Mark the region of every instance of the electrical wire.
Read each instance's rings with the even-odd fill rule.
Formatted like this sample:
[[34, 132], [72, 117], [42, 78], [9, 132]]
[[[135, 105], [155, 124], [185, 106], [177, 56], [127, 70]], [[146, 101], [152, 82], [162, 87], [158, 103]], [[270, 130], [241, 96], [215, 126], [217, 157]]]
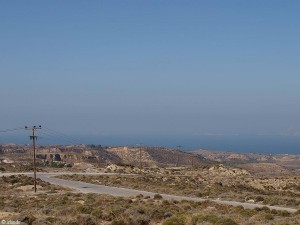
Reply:
[[72, 137], [61, 132], [56, 131], [52, 129], [45, 127], [43, 127], [43, 132], [44, 132], [53, 137], [55, 137], [66, 141], [70, 143], [83, 143], [82, 140], [80, 140], [74, 137]]
[[61, 137], [63, 136], [55, 135], [46, 131], [44, 131], [40, 130], [39, 134], [40, 133], [44, 136], [40, 136], [44, 139], [47, 140], [51, 140], [56, 142], [56, 143], [60, 141], [66, 142], [66, 143], [74, 145], [74, 141], [69, 141], [71, 140]]
[[[41, 139], [49, 139], [56, 142], [58, 141], [62, 141], [72, 145], [77, 144], [84, 143], [83, 141], [77, 138], [70, 136], [58, 131], [56, 131], [47, 127], [44, 127], [43, 125], [42, 129], [40, 129], [38, 133], [43, 135], [39, 137], [43, 138]], [[25, 127], [19, 127], [17, 128], [13, 128], [1, 130], [0, 129], [0, 133], [6, 133], [18, 131], [25, 130]]]
[[4, 133], [17, 131], [20, 130], [24, 130], [24, 128], [12, 128], [10, 129], [0, 130], [0, 133]]

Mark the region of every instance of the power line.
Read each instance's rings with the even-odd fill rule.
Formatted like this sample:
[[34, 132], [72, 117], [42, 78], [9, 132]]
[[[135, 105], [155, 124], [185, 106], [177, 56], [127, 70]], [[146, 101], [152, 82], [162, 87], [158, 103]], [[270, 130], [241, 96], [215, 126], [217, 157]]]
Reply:
[[65, 134], [64, 133], [53, 130], [46, 127], [43, 127], [43, 129], [45, 129], [48, 133], [49, 134], [53, 136], [56, 136], [60, 138], [68, 141], [69, 142], [74, 143], [74, 142], [78, 143], [82, 143], [82, 141], [78, 139]]
[[14, 131], [22, 130], [25, 128], [14, 128], [10, 129], [0, 130], [0, 133], [15, 132]]
[[44, 138], [52, 140], [57, 142], [59, 141], [63, 141], [73, 145], [75, 141], [65, 138], [60, 135], [55, 134], [45, 131], [41, 131], [41, 134], [46, 136], [43, 136]]

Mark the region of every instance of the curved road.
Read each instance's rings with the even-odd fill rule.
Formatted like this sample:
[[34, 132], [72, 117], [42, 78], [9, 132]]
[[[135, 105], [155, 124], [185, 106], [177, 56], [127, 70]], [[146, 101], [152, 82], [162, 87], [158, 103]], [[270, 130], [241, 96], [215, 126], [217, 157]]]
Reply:
[[[97, 175], [111, 175], [114, 173], [62, 173], [58, 172], [56, 173], [37, 173], [37, 177], [49, 183], [57, 185], [74, 189], [84, 193], [90, 193], [107, 194], [109, 195], [127, 197], [132, 196], [136, 196], [140, 194], [147, 196], [153, 197], [157, 193], [145, 191], [137, 190], [126, 188], [112, 187], [103, 185], [99, 185], [77, 181], [66, 180], [57, 178], [53, 176], [72, 174]], [[172, 195], [164, 194], [160, 194], [164, 199], [169, 200], [175, 200], [179, 201], [184, 200], [195, 201], [199, 202], [208, 200], [215, 203], [234, 206], [242, 206], [245, 208], [252, 209], [258, 207], [260, 208], [265, 206], [271, 209], [280, 210], [285, 210], [289, 212], [293, 213], [297, 211], [297, 209], [285, 207], [264, 205], [260, 204], [241, 202], [221, 200], [205, 199], [206, 198], [191, 197]], [[34, 175], [31, 173], [0, 173], [0, 176], [18, 175], [21, 174], [30, 176]]]

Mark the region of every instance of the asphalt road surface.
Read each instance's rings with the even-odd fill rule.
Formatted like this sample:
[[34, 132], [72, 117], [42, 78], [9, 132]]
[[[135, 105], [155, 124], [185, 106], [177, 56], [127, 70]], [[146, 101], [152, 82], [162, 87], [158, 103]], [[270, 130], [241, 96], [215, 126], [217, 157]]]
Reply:
[[[72, 174], [98, 175], [111, 175], [114, 173], [63, 173], [57, 172], [59, 173], [37, 173], [37, 177], [49, 183], [61, 186], [70, 188], [85, 193], [92, 193], [105, 194], [115, 196], [120, 196], [125, 197], [141, 195], [148, 196], [152, 197], [158, 193], [145, 191], [126, 188], [112, 187], [103, 185], [99, 185], [76, 181], [67, 180], [56, 178], [53, 176]], [[297, 209], [285, 207], [277, 206], [272, 206], [253, 203], [240, 202], [232, 201], [228, 201], [219, 199], [213, 200], [215, 199], [210, 199], [194, 197], [190, 197], [173, 195], [163, 194], [159, 193], [164, 199], [169, 200], [175, 200], [179, 201], [184, 200], [195, 201], [199, 202], [208, 200], [215, 203], [234, 206], [242, 206], [245, 208], [252, 209], [258, 207], [263, 207], [265, 206], [271, 209], [280, 210], [285, 210], [289, 212], [293, 213], [297, 211]], [[24, 174], [24, 175], [33, 176], [33, 173], [0, 173], [0, 176], [4, 176]]]

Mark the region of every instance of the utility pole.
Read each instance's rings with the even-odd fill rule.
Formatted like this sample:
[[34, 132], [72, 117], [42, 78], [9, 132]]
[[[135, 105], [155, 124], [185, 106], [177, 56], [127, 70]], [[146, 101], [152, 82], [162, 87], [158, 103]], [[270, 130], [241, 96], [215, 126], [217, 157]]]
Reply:
[[141, 170], [143, 166], [142, 163], [142, 144], [141, 143], [136, 145], [139, 146], [139, 158], [140, 170]]
[[181, 145], [177, 145], [177, 154], [176, 167], [178, 167], [179, 163], [179, 152], [182, 146]]
[[36, 147], [35, 142], [37, 138], [37, 136], [35, 136], [35, 130], [38, 129], [42, 129], [41, 125], [37, 126], [35, 126], [29, 127], [25, 126], [26, 131], [27, 130], [31, 130], [32, 132], [32, 136], [30, 136], [30, 138], [33, 142], [33, 162], [34, 178], [34, 192], [38, 191], [37, 190], [36, 185]]

